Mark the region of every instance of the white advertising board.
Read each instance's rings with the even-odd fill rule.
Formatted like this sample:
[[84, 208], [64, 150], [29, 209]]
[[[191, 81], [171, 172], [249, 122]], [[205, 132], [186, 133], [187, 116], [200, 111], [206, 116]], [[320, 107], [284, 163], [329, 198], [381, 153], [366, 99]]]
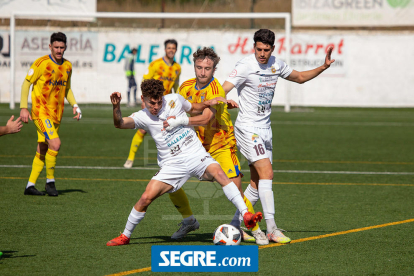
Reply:
[[[291, 42], [291, 67], [298, 71], [310, 70], [323, 64], [326, 50], [330, 46], [335, 47], [332, 56], [336, 61], [330, 68], [315, 79], [302, 85], [291, 83], [291, 104], [299, 106], [356, 106], [379, 107], [414, 107], [414, 100], [411, 89], [414, 85], [414, 74], [410, 67], [414, 58], [414, 52], [408, 50], [414, 48], [414, 36], [408, 32], [395, 34], [388, 32], [345, 32], [333, 34], [327, 31], [292, 33]], [[164, 55], [164, 40], [174, 37], [178, 42], [178, 49], [175, 59], [182, 67], [180, 83], [195, 77], [192, 58], [192, 54], [200, 47], [213, 47], [221, 59], [215, 74], [220, 83], [224, 82], [233, 69], [238, 60], [253, 53], [253, 31], [182, 31], [152, 30], [100, 31], [65, 31], [68, 38], [68, 48], [64, 56], [73, 63], [72, 87], [78, 103], [109, 103], [109, 95], [114, 91], [120, 91], [125, 96], [127, 82], [123, 68], [125, 57], [132, 48], [138, 48], [135, 67], [137, 84], [141, 82], [150, 62]], [[15, 101], [20, 102], [20, 87], [31, 64], [37, 58], [50, 52], [48, 48], [50, 32], [44, 31], [16, 31], [16, 66]], [[0, 102], [6, 103], [10, 101], [10, 55], [8, 31], [0, 31], [0, 77], [2, 81], [0, 88]], [[281, 79], [277, 85], [273, 105], [285, 105], [285, 90], [287, 81]], [[276, 37], [274, 55], [283, 60], [286, 53], [284, 33], [278, 33]], [[234, 89], [229, 96], [237, 101], [237, 94]]]
[[359, 27], [364, 26], [376, 26], [380, 27], [395, 26], [414, 26], [414, 0], [292, 0], [292, 26], [327, 26], [325, 27], [351, 26]]

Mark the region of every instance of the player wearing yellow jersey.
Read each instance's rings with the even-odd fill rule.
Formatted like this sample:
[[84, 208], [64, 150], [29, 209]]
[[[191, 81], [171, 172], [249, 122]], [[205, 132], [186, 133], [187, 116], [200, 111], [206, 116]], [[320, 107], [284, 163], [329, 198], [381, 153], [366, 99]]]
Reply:
[[[164, 42], [165, 48], [165, 56], [154, 61], [150, 63], [147, 74], [143, 75], [143, 79], [156, 79], [162, 81], [165, 89], [164, 95], [177, 92], [178, 87], [179, 83], [179, 79], [181, 72], [181, 68], [179, 64], [174, 61], [174, 57], [177, 51], [177, 41], [173, 39], [169, 39]], [[143, 129], [139, 129], [134, 136], [132, 141], [128, 158], [123, 166], [126, 168], [131, 168], [135, 159], [135, 155], [146, 133]], [[146, 108], [143, 105], [142, 103], [142, 108]]]
[[[194, 126], [199, 139], [202, 143], [204, 147], [219, 164], [227, 175], [238, 187], [250, 212], [254, 212], [253, 207], [248, 198], [242, 194], [240, 164], [236, 153], [237, 149], [236, 141], [233, 130], [233, 125], [226, 104], [222, 104], [205, 109], [202, 114], [190, 117], [188, 121], [182, 122], [182, 120], [173, 118], [168, 120], [164, 123], [164, 127], [177, 125], [186, 124]], [[192, 103], [200, 103], [218, 97], [225, 97], [225, 93], [219, 82], [213, 76], [217, 65], [220, 59], [213, 49], [209, 48], [203, 48], [196, 51], [193, 55], [196, 78], [183, 82], [179, 90], [180, 95]], [[199, 228], [199, 224], [193, 215], [189, 216], [183, 210], [189, 211], [189, 207], [188, 200], [183, 191], [180, 197], [172, 198], [173, 194], [170, 197], [177, 209], [183, 216], [180, 229], [173, 234], [172, 238], [177, 239], [182, 238], [189, 232]], [[253, 230], [253, 234], [258, 244], [267, 244], [268, 241], [258, 225]], [[237, 211], [231, 223], [231, 224], [240, 229], [240, 215]], [[254, 240], [250, 236], [243, 232], [244, 239]], [[176, 193], [180, 192], [181, 188]]]
[[[45, 195], [45, 193], [39, 191], [35, 188], [35, 184], [45, 164], [47, 177], [45, 189], [49, 196], [59, 196], [56, 189], [54, 175], [56, 163], [56, 158], [61, 145], [61, 142], [58, 134], [64, 108], [64, 99], [66, 98], [73, 108], [73, 114], [78, 114], [73, 118], [78, 120], [82, 117], [80, 109], [76, 103], [71, 87], [72, 64], [67, 60], [63, 58], [64, 53], [66, 49], [66, 35], [60, 32], [51, 34], [50, 45], [51, 54], [38, 58], [32, 65], [22, 85], [20, 107], [21, 109], [20, 116], [23, 122], [28, 123], [29, 119], [34, 121], [37, 129], [38, 139], [37, 151], [33, 161], [31, 173], [24, 194], [27, 195]], [[32, 96], [32, 104], [31, 115], [28, 110], [28, 98], [30, 87], [33, 83]]]

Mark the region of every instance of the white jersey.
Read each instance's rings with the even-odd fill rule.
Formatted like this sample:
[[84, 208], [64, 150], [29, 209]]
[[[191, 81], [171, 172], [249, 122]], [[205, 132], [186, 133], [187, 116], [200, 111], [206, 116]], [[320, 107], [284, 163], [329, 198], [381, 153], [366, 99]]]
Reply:
[[260, 64], [256, 59], [254, 53], [238, 62], [229, 77], [226, 81], [230, 82], [237, 88], [239, 99], [239, 113], [235, 125], [244, 126], [252, 126], [265, 128], [270, 126], [271, 105], [274, 95], [278, 77], [287, 78], [293, 70], [283, 61], [271, 56], [267, 64]]
[[200, 149], [204, 149], [195, 132], [193, 127], [185, 126], [180, 125], [170, 131], [166, 131], [163, 126], [163, 122], [170, 116], [176, 116], [176, 118], [183, 116], [187, 116], [185, 112], [191, 109], [191, 103], [178, 94], [170, 94], [163, 96], [163, 104], [161, 110], [157, 115], [153, 115], [146, 109], [144, 109], [134, 113], [130, 116], [135, 121], [135, 129], [143, 129], [150, 133], [155, 142], [158, 152], [157, 154], [158, 164], [161, 168], [163, 164], [179, 163], [183, 163], [187, 157]]

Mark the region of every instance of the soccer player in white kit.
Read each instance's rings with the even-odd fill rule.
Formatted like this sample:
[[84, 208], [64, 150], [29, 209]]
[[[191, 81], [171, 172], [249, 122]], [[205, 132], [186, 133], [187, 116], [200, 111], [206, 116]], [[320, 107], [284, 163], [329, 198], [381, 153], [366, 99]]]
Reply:
[[[148, 184], [144, 193], [132, 209], [127, 221], [124, 231], [120, 236], [113, 239], [107, 243], [108, 246], [129, 245], [130, 237], [135, 228], [145, 216], [148, 206], [158, 197], [164, 194], [177, 191], [192, 176], [205, 180], [215, 180], [221, 185], [226, 196], [233, 203], [243, 216], [246, 227], [254, 227], [263, 216], [260, 212], [253, 214], [247, 211], [247, 207], [236, 185], [227, 176], [216, 161], [206, 151], [197, 137], [193, 127], [187, 126], [189, 121], [186, 113], [200, 113], [206, 108], [226, 99], [218, 97], [202, 103], [191, 103], [178, 94], [170, 94], [163, 97], [165, 89], [162, 81], [153, 79], [143, 80], [141, 86], [142, 94], [141, 98], [146, 108], [127, 117], [122, 117], [120, 106], [121, 96], [120, 92], [115, 92], [110, 96], [113, 107], [114, 127], [124, 129], [144, 129], [154, 138], [158, 152], [157, 157], [160, 168]], [[183, 124], [168, 131], [164, 128], [163, 123], [166, 119], [172, 117], [187, 120]]]
[[248, 160], [251, 174], [251, 181], [244, 194], [253, 205], [260, 199], [262, 204], [264, 216], [267, 226], [267, 236], [269, 240], [278, 243], [288, 243], [292, 240], [285, 236], [276, 225], [274, 218], [275, 211], [272, 187], [273, 174], [272, 161], [272, 132], [270, 119], [271, 107], [276, 85], [279, 77], [301, 84], [314, 78], [327, 69], [335, 60], [331, 59], [332, 47], [326, 49], [325, 63], [319, 67], [311, 70], [300, 72], [293, 70], [284, 62], [273, 56], [275, 36], [273, 32], [267, 29], [260, 29], [254, 35], [254, 54], [248, 56], [239, 61], [228, 78], [222, 86], [226, 94], [236, 86], [239, 98], [239, 112], [234, 126], [237, 143], [240, 151]]

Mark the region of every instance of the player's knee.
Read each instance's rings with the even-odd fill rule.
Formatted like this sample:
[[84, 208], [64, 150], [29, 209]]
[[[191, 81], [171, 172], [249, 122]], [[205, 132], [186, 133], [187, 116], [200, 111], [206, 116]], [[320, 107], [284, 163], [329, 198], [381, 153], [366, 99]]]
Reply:
[[61, 146], [61, 141], [59, 140], [57, 141], [53, 141], [53, 143], [49, 143], [49, 147], [48, 145], [49, 149], [50, 149], [54, 151], [59, 151]]
[[220, 168], [221, 169], [217, 169], [214, 173], [213, 178], [222, 185], [225, 184], [223, 185], [227, 184], [228, 180], [229, 180], [227, 176], [224, 171]]
[[141, 197], [138, 202], [138, 206], [139, 205], [143, 207], [146, 207], [150, 205], [153, 200], [152, 196], [151, 198], [147, 193], [144, 193]]

